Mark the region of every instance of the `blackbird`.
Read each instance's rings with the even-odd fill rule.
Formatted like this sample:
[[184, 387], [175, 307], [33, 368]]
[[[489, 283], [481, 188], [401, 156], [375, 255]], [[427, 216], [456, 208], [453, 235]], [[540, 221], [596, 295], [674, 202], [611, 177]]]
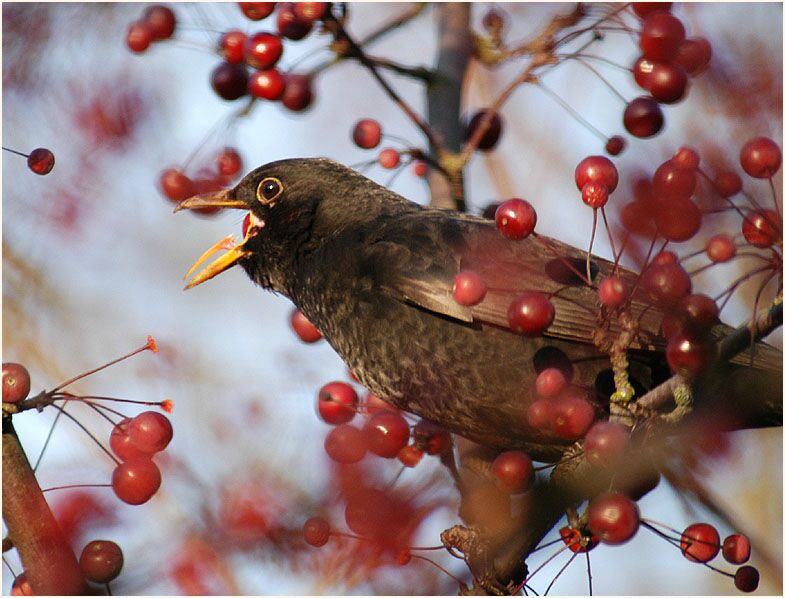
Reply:
[[[251, 211], [246, 237], [237, 245], [229, 237], [213, 246], [194, 265], [189, 275], [220, 248], [227, 251], [192, 277], [186, 289], [201, 283], [238, 263], [258, 285], [290, 298], [339, 354], [366, 388], [386, 401], [478, 443], [496, 449], [522, 449], [541, 460], [555, 460], [572, 442], [527, 424], [526, 409], [536, 398], [534, 380], [543, 367], [558, 367], [570, 376], [573, 384], [589, 391], [597, 410], [607, 409], [608, 390], [602, 390], [611, 381], [609, 357], [595, 346], [599, 308], [596, 290], [585, 282], [586, 252], [537, 234], [516, 242], [502, 236], [491, 220], [459, 212], [419, 206], [346, 167], [326, 158], [285, 159], [257, 167], [234, 188], [185, 200], [176, 209], [214, 207], [237, 208]], [[663, 313], [644, 300], [634, 300], [631, 308], [638, 325], [630, 351], [630, 373], [639, 392], [669, 375], [662, 353], [665, 342], [658, 332]], [[543, 335], [528, 337], [512, 332], [507, 315], [509, 305], [523, 290], [550, 293], [556, 316]], [[475, 270], [488, 285], [486, 297], [471, 308], [457, 303], [451, 294], [455, 275], [464, 270]], [[592, 256], [590, 268], [593, 281], [610, 274], [614, 264]], [[623, 269], [618, 273], [633, 287], [636, 275]], [[759, 364], [767, 362], [765, 346], [756, 355]], [[611, 337], [620, 330], [612, 321], [606, 331]], [[772, 355], [768, 362], [780, 364], [780, 355]]]

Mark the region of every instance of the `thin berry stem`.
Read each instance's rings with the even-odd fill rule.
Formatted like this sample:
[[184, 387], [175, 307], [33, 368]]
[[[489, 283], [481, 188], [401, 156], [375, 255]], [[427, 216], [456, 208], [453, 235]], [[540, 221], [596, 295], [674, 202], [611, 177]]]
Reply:
[[107, 368], [126, 359], [127, 359], [150, 348], [149, 344], [146, 343], [145, 345], [127, 354], [88, 371], [78, 375], [60, 384], [51, 391], [52, 394], [73, 383], [90, 375]]
[[562, 547], [549, 557], [532, 572], [528, 575], [526, 579], [518, 586], [515, 592], [516, 594], [524, 585], [528, 584], [533, 577], [560, 554], [569, 548], [565, 545]]
[[569, 559], [556, 574], [547, 587], [543, 595], [547, 595], [552, 587], [556, 581], [573, 561], [577, 557], [578, 553], [576, 552], [571, 555]]
[[590, 561], [590, 555], [588, 549], [585, 554], [586, 558], [587, 571], [588, 583], [588, 595], [593, 597], [592, 577]]
[[597, 216], [597, 211], [596, 207], [593, 211], [593, 216], [592, 231], [588, 249], [586, 259], [586, 273], [587, 279], [591, 282], [591, 258], [593, 246], [596, 234], [597, 224], [598, 219]]
[[[779, 217], [780, 221], [782, 220], [782, 215], [780, 206], [777, 200], [777, 196], [772, 177], [769, 177], [768, 179], [771, 192], [772, 196], [772, 201], [776, 212]], [[779, 226], [779, 223], [772, 223], [776, 225], [774, 226]]]
[[431, 559], [427, 557], [420, 555], [411, 555], [412, 558], [416, 558], [428, 562], [441, 571], [447, 575], [459, 584], [463, 584], [462, 580], [461, 580], [445, 568], [438, 563]]
[[32, 468], [33, 472], [35, 473], [41, 462], [50, 442], [54, 432], [55, 427], [59, 420], [63, 412], [58, 410], [48, 432], [44, 443], [33, 467]]
[[81, 488], [90, 488], [107, 487], [111, 487], [111, 484], [95, 484], [72, 484], [60, 486], [56, 486], [43, 489], [42, 488], [42, 492], [45, 493], [51, 491], [68, 489]]
[[28, 158], [30, 156], [27, 154], [25, 154], [16, 150], [2, 146], [2, 149], [11, 153], [18, 155], [22, 157]]
[[609, 136], [603, 133], [596, 127], [584, 118], [564, 100], [557, 94], [548, 87], [540, 80], [538, 80], [535, 86], [541, 89], [566, 111], [571, 117], [604, 142]]
[[584, 276], [571, 262], [563, 257], [560, 252], [549, 243], [549, 239], [546, 237], [542, 237], [535, 232], [531, 232], [531, 236], [540, 243], [547, 249], [564, 265], [590, 287], [592, 285], [591, 281]]
[[608, 237], [611, 250], [614, 261], [614, 273], [618, 272], [620, 256], [617, 254], [613, 237], [605, 211], [603, 205], [600, 209], [606, 232]]
[[118, 466], [120, 465], [120, 461], [107, 449], [100, 442], [83, 424], [70, 414], [64, 411], [63, 408], [53, 404], [54, 408], [59, 410], [62, 414], [68, 418], [87, 434], [89, 438], [93, 440], [100, 449], [107, 454], [112, 461]]
[[629, 102], [599, 71], [590, 64], [578, 57], [573, 57], [573, 59], [583, 66], [588, 69], [604, 83], [609, 90], [621, 100], [624, 105], [628, 104]]

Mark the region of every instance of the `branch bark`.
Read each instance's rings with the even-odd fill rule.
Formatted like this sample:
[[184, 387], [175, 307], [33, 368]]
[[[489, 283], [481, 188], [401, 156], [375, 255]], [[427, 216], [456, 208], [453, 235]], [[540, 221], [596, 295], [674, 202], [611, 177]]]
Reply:
[[17, 549], [28, 580], [35, 595], [83, 595], [86, 589], [85, 581], [74, 552], [49, 508], [23, 449], [14, 430], [10, 417], [6, 416], [3, 421], [2, 463], [3, 467], [2, 482], [3, 518], [7, 527], [9, 539]]

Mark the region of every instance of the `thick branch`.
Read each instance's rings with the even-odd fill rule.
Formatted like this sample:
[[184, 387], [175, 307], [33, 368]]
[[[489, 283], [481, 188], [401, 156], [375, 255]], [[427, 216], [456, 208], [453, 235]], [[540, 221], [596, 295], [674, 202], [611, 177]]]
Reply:
[[[431, 151], [442, 161], [450, 154], [458, 154], [463, 140], [463, 127], [461, 121], [461, 94], [463, 82], [472, 51], [472, 42], [470, 26], [471, 5], [467, 3], [445, 3], [436, 5], [438, 52], [436, 63], [436, 76], [428, 86], [426, 97], [428, 122], [441, 144], [431, 146]], [[437, 207], [465, 210], [465, 206], [462, 167], [448, 169], [449, 176], [434, 170], [429, 176], [429, 184], [431, 192], [431, 204]]]
[[36, 595], [80, 595], [85, 593], [85, 581], [75, 555], [52, 513], [42, 493], [39, 485], [16, 435], [9, 417], [4, 417], [3, 426], [2, 461], [3, 468], [2, 483], [3, 516], [8, 532], [8, 538], [17, 549], [28, 580]]

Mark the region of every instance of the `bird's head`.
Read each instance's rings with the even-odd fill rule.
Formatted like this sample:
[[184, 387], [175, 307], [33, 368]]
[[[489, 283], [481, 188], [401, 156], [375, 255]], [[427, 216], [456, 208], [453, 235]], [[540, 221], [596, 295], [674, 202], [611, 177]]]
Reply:
[[[287, 277], [297, 253], [305, 246], [320, 242], [348, 227], [372, 220], [384, 211], [407, 201], [351, 169], [331, 160], [320, 158], [301, 158], [276, 161], [256, 168], [248, 174], [233, 188], [194, 196], [181, 202], [175, 210], [216, 207], [249, 210], [248, 226], [238, 244], [231, 235], [216, 243], [197, 260], [186, 275], [190, 279], [185, 288], [192, 288], [239, 263], [257, 283], [278, 292], [286, 292]], [[208, 259], [221, 250], [227, 252], [199, 269]]]

